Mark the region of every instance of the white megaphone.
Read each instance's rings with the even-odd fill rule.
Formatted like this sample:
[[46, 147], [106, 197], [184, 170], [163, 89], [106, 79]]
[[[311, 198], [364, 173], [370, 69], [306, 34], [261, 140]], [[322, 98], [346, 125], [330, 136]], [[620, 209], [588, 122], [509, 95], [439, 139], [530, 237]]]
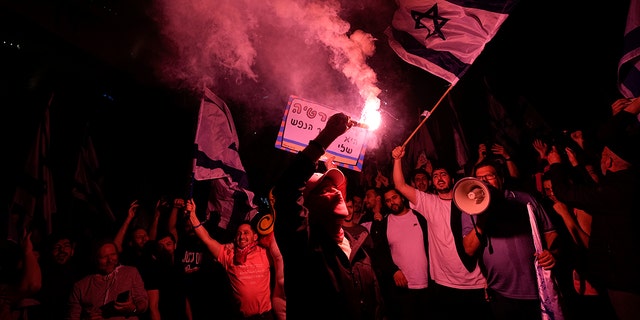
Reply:
[[458, 181], [453, 188], [453, 202], [461, 211], [472, 215], [479, 214], [485, 211], [489, 207], [491, 197], [489, 187], [484, 182], [479, 179], [471, 177], [465, 177]]

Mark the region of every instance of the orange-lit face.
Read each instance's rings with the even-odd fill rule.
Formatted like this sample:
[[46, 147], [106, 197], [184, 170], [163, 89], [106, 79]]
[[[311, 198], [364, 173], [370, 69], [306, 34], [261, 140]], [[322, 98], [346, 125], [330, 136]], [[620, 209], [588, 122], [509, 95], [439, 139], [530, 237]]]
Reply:
[[364, 204], [365, 208], [371, 209], [375, 208], [379, 200], [380, 200], [378, 196], [374, 190], [371, 189], [366, 191], [364, 200]]
[[66, 263], [74, 254], [74, 246], [72, 242], [68, 239], [61, 239], [56, 242], [52, 248], [52, 255], [55, 262], [61, 265]]
[[354, 212], [358, 212], [359, 213], [363, 211], [363, 207], [364, 203], [363, 202], [363, 198], [359, 196], [354, 195], [353, 198], [353, 206]]
[[138, 228], [133, 232], [132, 237], [132, 243], [136, 248], [141, 249], [143, 248], [146, 243], [149, 239], [147, 231], [141, 228]]
[[450, 191], [453, 185], [453, 181], [451, 177], [445, 169], [435, 169], [432, 174], [432, 182], [435, 188], [438, 193], [446, 193]]
[[238, 227], [235, 238], [235, 244], [238, 248], [242, 249], [252, 244], [258, 240], [258, 235], [254, 232], [250, 225], [246, 224], [243, 224]]
[[159, 248], [159, 249], [164, 251], [173, 256], [174, 253], [176, 248], [176, 244], [170, 236], [167, 236], [157, 241], [159, 242], [157, 244]]
[[117, 266], [118, 266], [119, 262], [117, 249], [113, 243], [106, 243], [99, 248], [97, 256], [98, 268], [99, 272], [103, 274], [108, 274], [114, 271]]
[[386, 192], [385, 191], [384, 197], [386, 206], [390, 209], [393, 214], [397, 214], [402, 213], [404, 212], [406, 208], [405, 206], [403, 197], [395, 190], [390, 190]]
[[414, 187], [420, 191], [425, 192], [427, 192], [427, 190], [429, 186], [429, 177], [423, 173], [419, 173], [414, 176], [413, 180], [414, 184]]
[[552, 187], [552, 182], [549, 180], [544, 180], [543, 183], [543, 187], [544, 195], [548, 197], [550, 200], [554, 202], [554, 203], [558, 201], [553, 192]]
[[351, 200], [347, 200], [346, 203], [348, 214], [344, 219], [344, 221], [349, 222], [351, 222], [353, 217], [354, 209], [353, 201]]
[[475, 173], [475, 177], [486, 182], [494, 187], [499, 190], [502, 190], [502, 181], [498, 175], [496, 170], [493, 166], [487, 165], [489, 166], [484, 166], [477, 168]]

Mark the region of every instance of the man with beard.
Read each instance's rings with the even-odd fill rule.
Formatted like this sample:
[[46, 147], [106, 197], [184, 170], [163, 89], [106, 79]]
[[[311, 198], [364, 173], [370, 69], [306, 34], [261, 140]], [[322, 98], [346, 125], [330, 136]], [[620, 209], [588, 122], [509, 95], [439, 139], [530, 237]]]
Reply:
[[[187, 212], [185, 211], [187, 200], [177, 197], [174, 201], [168, 220], [168, 231], [173, 234], [177, 242], [174, 255], [176, 259], [175, 262], [181, 266], [182, 278], [186, 288], [188, 310], [192, 320], [207, 320], [215, 318], [228, 319], [236, 319], [239, 311], [226, 271], [221, 264], [216, 262], [216, 258], [211, 253], [205, 244], [196, 234]], [[212, 229], [218, 226], [214, 223], [206, 223], [208, 218], [201, 223], [199, 228]]]
[[[544, 303], [544, 311], [551, 320], [561, 315], [561, 311], [553, 296], [543, 299], [538, 281], [536, 267], [553, 270], [559, 250], [558, 234], [550, 216], [534, 195], [518, 190], [511, 190], [505, 186], [505, 173], [501, 164], [491, 159], [487, 159], [475, 165], [473, 175], [487, 185], [490, 191], [491, 204], [487, 210], [476, 215], [470, 215], [462, 220], [464, 250], [470, 257], [479, 257], [479, 262], [486, 278], [490, 301], [490, 308], [494, 319], [501, 320], [521, 319], [542, 320], [541, 303]], [[539, 251], [534, 242], [534, 230], [542, 245]], [[543, 291], [553, 295], [554, 286], [550, 285]]]
[[167, 232], [159, 235], [156, 244], [156, 250], [152, 257], [143, 260], [141, 265], [144, 270], [142, 273], [145, 285], [149, 298], [149, 320], [167, 319], [184, 320], [189, 319], [186, 302], [187, 301], [186, 286], [182, 265], [175, 259], [175, 252], [177, 246], [175, 236], [171, 233]]
[[405, 147], [399, 146], [392, 151], [393, 163], [393, 180], [396, 189], [409, 200], [411, 208], [415, 209], [426, 219], [428, 227], [429, 258], [430, 276], [434, 283], [433, 288], [434, 296], [439, 300], [433, 305], [438, 306], [437, 314], [441, 317], [445, 315], [454, 318], [454, 314], [461, 318], [471, 317], [479, 319], [487, 319], [490, 313], [489, 307], [485, 298], [486, 281], [476, 261], [465, 254], [462, 242], [462, 218], [468, 219], [467, 215], [461, 212], [452, 202], [453, 194], [454, 179], [447, 168], [442, 163], [432, 163], [431, 183], [436, 193], [429, 193], [421, 191], [407, 184], [403, 175], [402, 160], [405, 154]]
[[430, 318], [431, 306], [431, 300], [429, 286], [427, 220], [416, 211], [409, 208], [407, 201], [396, 189], [390, 188], [383, 191], [384, 202], [390, 213], [382, 220], [380, 239], [376, 244], [378, 257], [377, 261], [380, 265], [383, 281], [392, 281], [388, 294], [389, 300], [389, 315], [391, 319], [423, 319]]
[[365, 188], [365, 196], [363, 200], [364, 212], [359, 222], [361, 225], [365, 226], [370, 233], [374, 239], [377, 235], [376, 228], [376, 224], [383, 220], [386, 213], [383, 210], [383, 206], [382, 193], [381, 189], [372, 185]]
[[[240, 309], [244, 319], [261, 319], [270, 320], [275, 318], [272, 308], [271, 297], [271, 269], [272, 265], [269, 255], [269, 249], [260, 246], [258, 241], [259, 235], [254, 225], [247, 221], [241, 222], [236, 231], [233, 243], [223, 244], [212, 238], [207, 230], [203, 228], [196, 214], [196, 205], [192, 198], [186, 202], [186, 210], [194, 230], [197, 235], [227, 272], [235, 297], [239, 303]], [[269, 246], [276, 246], [275, 241], [272, 237]]]
[[76, 243], [72, 236], [63, 232], [57, 232], [50, 235], [47, 242], [47, 248], [40, 260], [42, 275], [42, 286], [36, 297], [41, 303], [39, 313], [44, 316], [54, 319], [63, 319], [66, 312], [68, 298], [74, 283], [84, 275], [81, 269], [75, 253], [76, 249]]

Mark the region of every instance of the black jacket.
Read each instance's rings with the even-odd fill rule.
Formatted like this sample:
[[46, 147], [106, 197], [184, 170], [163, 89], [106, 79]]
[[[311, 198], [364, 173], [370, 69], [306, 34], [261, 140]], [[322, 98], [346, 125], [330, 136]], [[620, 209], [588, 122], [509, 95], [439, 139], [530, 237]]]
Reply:
[[357, 242], [345, 231], [345, 236], [350, 242], [352, 253], [348, 258], [334, 240], [314, 234], [311, 238], [307, 223], [308, 210], [304, 205], [301, 190], [316, 168], [316, 163], [303, 153], [298, 153], [292, 164], [288, 167], [273, 189], [273, 195], [275, 199], [274, 208], [276, 212], [274, 234], [284, 260], [285, 288], [287, 303], [287, 316], [288, 320], [309, 319], [342, 319], [346, 320], [371, 319], [382, 319], [382, 299], [377, 278], [374, 272], [369, 255], [364, 249], [361, 242]]
[[[393, 275], [399, 268], [393, 261], [387, 237], [388, 215], [382, 220], [382, 223], [380, 229], [380, 236], [374, 240], [374, 246], [376, 249], [376, 263], [378, 263], [382, 274], [386, 277], [390, 277], [393, 283]], [[425, 255], [428, 259], [428, 231], [426, 218], [421, 214], [415, 210], [411, 209], [411, 213], [414, 214], [417, 218], [423, 234], [423, 239], [425, 251]], [[383, 280], [387, 281], [390, 279], [386, 278]]]

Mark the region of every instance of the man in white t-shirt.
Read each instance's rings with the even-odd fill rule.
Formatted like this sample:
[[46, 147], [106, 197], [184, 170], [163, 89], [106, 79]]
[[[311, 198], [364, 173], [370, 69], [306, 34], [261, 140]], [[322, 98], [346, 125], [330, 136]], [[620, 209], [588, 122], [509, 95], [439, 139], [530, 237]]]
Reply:
[[488, 304], [486, 300], [486, 281], [476, 261], [465, 254], [462, 242], [461, 219], [469, 217], [457, 209], [452, 203], [454, 180], [449, 171], [442, 164], [434, 163], [431, 179], [431, 183], [436, 193], [428, 193], [420, 191], [405, 182], [402, 166], [402, 159], [405, 154], [404, 147], [398, 146], [392, 151], [393, 163], [393, 181], [396, 189], [409, 200], [411, 208], [417, 211], [426, 218], [428, 226], [428, 245], [430, 276], [434, 283], [432, 290], [438, 302], [434, 304], [438, 309], [434, 311], [441, 316], [445, 316], [453, 318], [466, 318], [471, 316], [475, 319], [487, 319], [490, 313]]
[[409, 208], [408, 200], [395, 189], [389, 188], [383, 191], [385, 205], [390, 213], [382, 220], [380, 238], [376, 245], [383, 278], [393, 278], [388, 295], [390, 309], [389, 314], [391, 319], [429, 319], [434, 308], [429, 286], [429, 263], [427, 250], [428, 246], [427, 225], [426, 219], [418, 212]]

